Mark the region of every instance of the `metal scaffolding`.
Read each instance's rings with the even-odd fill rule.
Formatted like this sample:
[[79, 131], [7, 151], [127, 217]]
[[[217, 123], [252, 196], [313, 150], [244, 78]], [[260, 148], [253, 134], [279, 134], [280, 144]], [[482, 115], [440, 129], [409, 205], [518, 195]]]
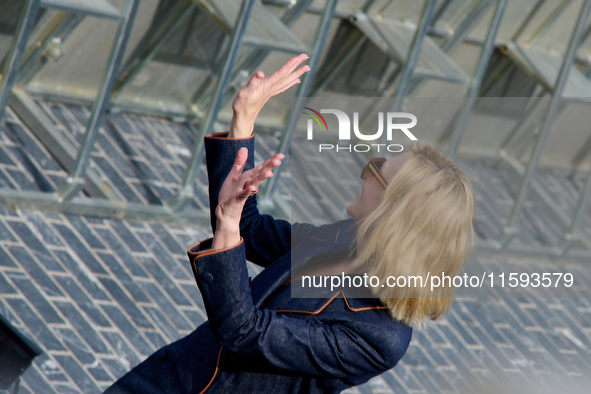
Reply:
[[[541, 166], [553, 168], [542, 156], [553, 121], [573, 103], [588, 103], [591, 91], [588, 75], [591, 68], [589, 9], [591, 0], [569, 0], [549, 2], [542, 0], [370, 0], [366, 1], [308, 0], [156, 0], [140, 4], [139, 0], [11, 0], [2, 5], [17, 23], [0, 29], [0, 56], [2, 72], [0, 82], [0, 122], [5, 122], [8, 110], [25, 124], [66, 173], [65, 181], [55, 190], [28, 190], [0, 189], [1, 205], [98, 216], [180, 223], [209, 223], [209, 212], [194, 207], [195, 187], [204, 157], [203, 136], [224, 128], [230, 118], [229, 103], [235, 92], [258, 67], [279, 65], [286, 54], [309, 53], [312, 70], [293, 94], [296, 108], [303, 107], [305, 98], [334, 94], [381, 97], [374, 109], [362, 121], [362, 128], [372, 129], [378, 111], [399, 111], [405, 98], [451, 91], [465, 101], [439, 134], [429, 136], [426, 142], [437, 146], [453, 157], [463, 158], [478, 141], [468, 126], [482, 96], [508, 96], [547, 97], [549, 101], [537, 100], [511, 131], [493, 144], [483, 142], [479, 149], [505, 170], [518, 189], [510, 216], [498, 238], [480, 242], [478, 250], [590, 260], [591, 240], [581, 229], [581, 217], [588, 211], [591, 186], [591, 133], [566, 157], [560, 170], [586, 174], [586, 183], [578, 196], [574, 216], [564, 212], [533, 175]], [[173, 196], [157, 205], [126, 201], [111, 190], [93, 166], [91, 153], [107, 112], [121, 111], [174, 119], [192, 130], [195, 140], [181, 181]], [[559, 246], [513, 245], [523, 206], [528, 197], [562, 232]], [[89, 107], [90, 115], [80, 147], [62, 135], [39, 105], [44, 99]], [[299, 118], [291, 115], [288, 96], [278, 99], [273, 116], [261, 115], [260, 122], [266, 129], [280, 132], [278, 152], [288, 153]], [[263, 210], [287, 211], [284, 201], [277, 196], [278, 172], [258, 196]], [[508, 86], [517, 72], [522, 77]]]

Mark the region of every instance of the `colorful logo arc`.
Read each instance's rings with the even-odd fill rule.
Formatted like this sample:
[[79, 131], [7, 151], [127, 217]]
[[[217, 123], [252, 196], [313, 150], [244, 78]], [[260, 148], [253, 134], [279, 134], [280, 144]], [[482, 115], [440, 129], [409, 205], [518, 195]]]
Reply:
[[322, 131], [324, 129], [321, 124], [319, 119], [315, 116], [313, 115], [315, 114], [320, 118], [324, 124], [325, 127], [328, 132], [328, 127], [326, 121], [322, 115], [317, 111], [311, 108], [307, 107], [302, 107], [308, 110], [313, 112], [314, 114], [313, 114], [306, 112], [301, 112], [308, 115], [312, 117], [318, 124], [321, 128]]

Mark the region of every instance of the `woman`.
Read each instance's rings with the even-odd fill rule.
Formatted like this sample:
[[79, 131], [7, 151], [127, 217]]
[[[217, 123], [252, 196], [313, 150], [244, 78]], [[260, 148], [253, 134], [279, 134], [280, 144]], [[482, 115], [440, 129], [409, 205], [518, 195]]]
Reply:
[[[267, 99], [300, 82], [298, 78], [310, 69], [306, 66], [296, 69], [308, 56], [301, 55], [292, 59], [268, 78], [258, 71], [237, 95], [233, 104], [234, 114], [229, 132], [205, 137], [213, 237], [190, 247], [188, 254], [197, 283], [202, 294], [209, 320], [188, 336], [161, 349], [120, 379], [106, 392], [171, 393], [283, 393], [336, 392], [363, 383], [396, 365], [408, 348], [413, 325], [439, 316], [452, 304], [453, 288], [442, 287], [433, 295], [424, 288], [380, 288], [375, 298], [353, 298], [346, 287], [315, 298], [291, 298], [289, 283], [308, 275], [348, 274], [353, 276], [365, 273], [385, 278], [389, 275], [424, 275], [444, 271], [448, 275], [456, 275], [471, 251], [474, 204], [470, 185], [465, 176], [451, 161], [434, 149], [415, 144], [410, 151], [387, 161], [378, 159], [370, 161], [362, 173], [364, 182], [360, 196], [346, 209], [352, 219], [318, 227], [307, 224], [293, 224], [258, 213], [255, 196], [260, 184], [272, 175], [271, 170], [280, 164], [283, 155], [277, 154], [254, 168], [254, 121]], [[266, 268], [254, 279], [249, 281], [246, 259]], [[291, 278], [292, 263], [298, 272]]]

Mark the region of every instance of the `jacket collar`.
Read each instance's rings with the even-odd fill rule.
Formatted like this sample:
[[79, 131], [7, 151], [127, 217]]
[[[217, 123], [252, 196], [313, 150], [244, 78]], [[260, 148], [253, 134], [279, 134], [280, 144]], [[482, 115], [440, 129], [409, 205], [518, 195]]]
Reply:
[[[295, 264], [294, 270], [307, 262], [311, 257], [324, 254], [341, 253], [347, 253], [358, 229], [353, 220], [349, 219], [335, 223], [324, 228], [319, 237], [312, 237], [303, 241], [295, 248], [267, 267], [251, 281], [251, 293], [253, 301], [257, 308], [261, 306], [266, 299], [290, 277], [292, 268], [292, 263]], [[326, 307], [336, 298], [344, 298], [349, 309], [356, 311], [371, 309], [382, 309], [387, 308], [376, 298], [359, 298], [371, 296], [369, 293], [361, 294], [353, 289], [335, 290], [331, 293], [328, 289], [318, 294], [317, 298], [291, 298], [291, 292], [289, 292], [290, 300], [282, 300], [286, 303], [294, 306], [292, 312], [311, 313], [317, 313]]]

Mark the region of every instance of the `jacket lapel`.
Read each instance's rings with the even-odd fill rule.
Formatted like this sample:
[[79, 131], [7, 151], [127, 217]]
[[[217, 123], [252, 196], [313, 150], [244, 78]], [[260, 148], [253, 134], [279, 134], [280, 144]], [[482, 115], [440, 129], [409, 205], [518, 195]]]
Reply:
[[[292, 268], [292, 260], [294, 265], [292, 269], [296, 270], [315, 256], [336, 252], [349, 248], [354, 239], [357, 227], [352, 219], [341, 221], [328, 226], [322, 226], [322, 230], [304, 240], [289, 252], [268, 266], [251, 281], [251, 295], [254, 303], [257, 308], [261, 306], [267, 297], [271, 294], [290, 277]], [[321, 305], [329, 300], [336, 292], [336, 291], [331, 294], [325, 291], [318, 299], [307, 298], [305, 302], [297, 302], [301, 308], [316, 310], [317, 304]]]

